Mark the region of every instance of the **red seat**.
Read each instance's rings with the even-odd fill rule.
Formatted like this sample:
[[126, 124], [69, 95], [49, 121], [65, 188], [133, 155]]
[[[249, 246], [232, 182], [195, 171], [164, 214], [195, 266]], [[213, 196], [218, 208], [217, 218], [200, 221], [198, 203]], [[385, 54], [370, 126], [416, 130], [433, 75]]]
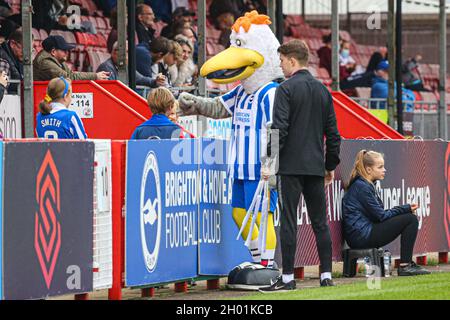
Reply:
[[88, 45], [87, 44], [87, 40], [84, 33], [80, 32], [75, 32], [75, 36], [77, 43], [78, 44], [84, 46]]
[[41, 36], [40, 38], [41, 40], [45, 40], [48, 36], [48, 34], [44, 29], [40, 29], [39, 31]]
[[294, 26], [303, 25], [304, 23], [304, 21], [301, 15], [287, 15], [286, 17], [286, 21], [289, 25]]
[[103, 17], [98, 17], [96, 18], [97, 22], [97, 26], [98, 30], [100, 30], [104, 32], [105, 31], [109, 28], [108, 27]]

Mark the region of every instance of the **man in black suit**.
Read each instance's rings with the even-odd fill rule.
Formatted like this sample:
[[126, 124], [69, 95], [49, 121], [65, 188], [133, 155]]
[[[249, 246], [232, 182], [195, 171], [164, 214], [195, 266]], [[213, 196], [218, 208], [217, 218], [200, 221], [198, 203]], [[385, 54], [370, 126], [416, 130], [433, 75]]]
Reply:
[[[278, 87], [275, 94], [273, 122], [271, 128], [273, 138], [277, 129], [279, 138], [279, 151], [272, 150], [272, 156], [278, 155], [279, 159], [278, 176], [278, 188], [281, 212], [280, 217], [280, 234], [283, 270], [282, 275], [272, 286], [261, 291], [295, 290], [296, 286], [294, 278], [294, 264], [296, 248], [297, 228], [297, 211], [300, 195], [303, 193], [312, 227], [314, 232], [321, 265], [320, 286], [334, 286], [331, 277], [332, 253], [332, 243], [326, 213], [325, 186], [331, 183], [334, 176], [334, 171], [339, 162], [339, 155], [341, 138], [338, 132], [332, 97], [328, 89], [311, 75], [307, 68], [309, 56], [309, 50], [305, 42], [297, 39], [281, 45], [278, 50], [284, 75], [289, 78]], [[324, 153], [324, 136], [326, 140], [326, 150]]]

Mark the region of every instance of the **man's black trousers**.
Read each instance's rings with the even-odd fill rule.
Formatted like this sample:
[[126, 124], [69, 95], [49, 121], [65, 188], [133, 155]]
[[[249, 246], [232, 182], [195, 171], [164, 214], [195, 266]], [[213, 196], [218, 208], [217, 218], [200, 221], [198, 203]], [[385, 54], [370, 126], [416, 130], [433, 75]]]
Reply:
[[332, 266], [332, 246], [331, 237], [327, 220], [324, 181], [324, 177], [303, 175], [280, 175], [278, 181], [278, 188], [281, 214], [280, 215], [280, 234], [282, 258], [283, 274], [290, 274], [294, 273], [294, 266], [296, 249], [297, 231], [297, 210], [301, 194], [303, 194], [306, 204], [309, 218], [315, 235], [317, 248], [320, 260], [321, 268], [321, 272], [331, 272]]

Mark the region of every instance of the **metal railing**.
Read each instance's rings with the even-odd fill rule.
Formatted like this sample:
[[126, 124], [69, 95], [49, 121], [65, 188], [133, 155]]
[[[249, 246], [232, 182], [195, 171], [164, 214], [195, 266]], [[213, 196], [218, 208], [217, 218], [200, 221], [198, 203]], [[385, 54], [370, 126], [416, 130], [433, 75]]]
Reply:
[[[177, 96], [182, 92], [187, 92], [192, 93], [196, 95], [199, 95], [199, 87], [197, 86], [184, 86], [180, 87], [168, 87], [169, 90], [176, 96]], [[206, 96], [208, 97], [212, 97], [216, 96], [221, 95], [229, 91], [230, 90], [212, 89], [214, 88], [208, 89], [207, 87], [206, 92]], [[140, 95], [146, 99], [149, 93], [153, 88], [152, 88], [145, 86], [136, 86], [136, 92]]]
[[[404, 105], [412, 104], [412, 108], [408, 111], [409, 108], [404, 109], [404, 114], [410, 114], [413, 128], [414, 136], [419, 136], [425, 139], [433, 139], [440, 138], [439, 133], [439, 127], [438, 123], [439, 119], [439, 101], [404, 101]], [[362, 106], [370, 110], [387, 110], [387, 99], [373, 98], [350, 97]], [[447, 109], [447, 116], [445, 121], [448, 121], [450, 113]]]

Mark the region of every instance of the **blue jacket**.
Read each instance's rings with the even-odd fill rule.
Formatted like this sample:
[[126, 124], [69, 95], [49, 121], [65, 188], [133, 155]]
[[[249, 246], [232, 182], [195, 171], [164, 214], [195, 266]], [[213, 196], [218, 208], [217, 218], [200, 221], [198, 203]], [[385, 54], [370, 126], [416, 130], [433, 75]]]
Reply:
[[136, 70], [141, 74], [146, 77], [152, 77], [151, 67], [153, 63], [152, 60], [151, 54], [149, 49], [149, 45], [144, 43], [141, 43], [136, 46]]
[[358, 244], [368, 239], [372, 230], [373, 224], [379, 223], [398, 215], [407, 213], [411, 213], [411, 208], [409, 204], [395, 207], [384, 211], [384, 206], [373, 184], [358, 176], [343, 197], [342, 206], [344, 233], [345, 238], [350, 247], [358, 247]]
[[[384, 99], [388, 99], [388, 81], [378, 76], [372, 78], [371, 98]], [[410, 90], [402, 87], [402, 101], [411, 101], [404, 104], [404, 111], [411, 112], [414, 110], [414, 105], [415, 97], [414, 92]], [[386, 102], [382, 101], [371, 102], [371, 108], [376, 109], [386, 109]], [[396, 97], [396, 84], [394, 84], [394, 94]]]
[[171, 121], [166, 115], [162, 114], [154, 114], [151, 118], [136, 128], [131, 138], [132, 139], [148, 139], [154, 137], [161, 139], [166, 139], [179, 138], [182, 133], [182, 129], [176, 124]]

